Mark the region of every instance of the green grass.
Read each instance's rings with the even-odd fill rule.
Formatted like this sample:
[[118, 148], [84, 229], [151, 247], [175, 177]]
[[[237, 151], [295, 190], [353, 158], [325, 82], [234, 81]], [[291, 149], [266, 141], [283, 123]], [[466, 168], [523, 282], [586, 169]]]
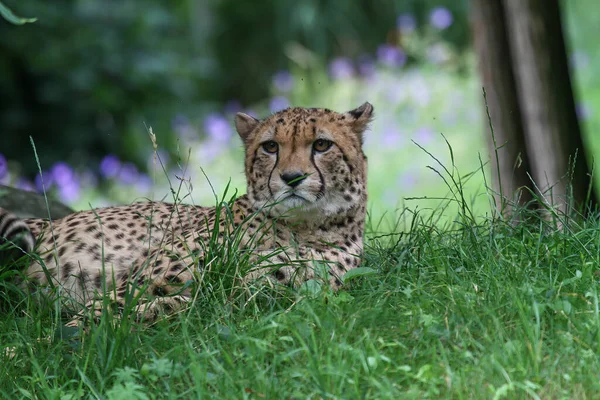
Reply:
[[126, 320], [116, 322], [106, 316], [87, 333], [65, 330], [54, 307], [41, 307], [12, 292], [12, 308], [2, 312], [0, 320], [0, 345], [15, 348], [12, 355], [0, 354], [0, 395], [5, 398], [226, 398], [375, 398], [595, 398], [600, 386], [597, 377], [600, 349], [600, 317], [597, 291], [600, 237], [600, 222], [569, 222], [566, 229], [558, 232], [551, 223], [540, 219], [516, 227], [497, 220], [472, 220], [464, 214], [457, 215], [455, 222], [441, 227], [419, 215], [407, 211], [398, 217], [400, 234], [378, 235], [371, 223], [364, 265], [377, 271], [353, 279], [345, 290], [337, 294], [304, 288], [301, 292], [276, 293], [265, 290], [250, 298], [214, 276], [202, 288], [191, 310], [147, 327]]

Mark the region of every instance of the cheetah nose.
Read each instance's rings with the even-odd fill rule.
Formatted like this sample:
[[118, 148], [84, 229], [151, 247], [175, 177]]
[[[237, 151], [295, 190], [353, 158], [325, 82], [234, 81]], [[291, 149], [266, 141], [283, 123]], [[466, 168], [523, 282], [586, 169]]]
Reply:
[[285, 173], [280, 175], [281, 179], [289, 186], [293, 188], [299, 185], [306, 177], [307, 176], [303, 173], [299, 172], [288, 172], [290, 173]]

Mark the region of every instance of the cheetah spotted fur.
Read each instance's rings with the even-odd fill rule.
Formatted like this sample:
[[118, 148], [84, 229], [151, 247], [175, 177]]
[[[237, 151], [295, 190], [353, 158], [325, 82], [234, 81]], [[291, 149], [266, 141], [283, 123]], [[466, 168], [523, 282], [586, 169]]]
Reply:
[[238, 249], [249, 251], [252, 270], [244, 279], [248, 281], [265, 278], [269, 281], [294, 286], [316, 277], [315, 264], [326, 265], [328, 284], [336, 291], [342, 284], [341, 277], [348, 271], [359, 266], [363, 251], [363, 236], [367, 195], [366, 186], [367, 160], [362, 150], [363, 135], [373, 117], [373, 107], [367, 103], [345, 114], [318, 108], [287, 108], [261, 121], [240, 112], [235, 117], [236, 129], [244, 144], [247, 194], [237, 198], [227, 210], [231, 214], [230, 223], [216, 216], [224, 212], [215, 208], [157, 202], [144, 202], [78, 212], [50, 222], [43, 219], [20, 219], [0, 208], [0, 239], [19, 245], [24, 252], [37, 254], [26, 269], [22, 286], [60, 286], [64, 295], [85, 310], [101, 297], [101, 293], [111, 293], [111, 301], [124, 305], [126, 293], [145, 294], [136, 307], [139, 319], [153, 320], [161, 313], [179, 309], [193, 298], [192, 286], [185, 284], [194, 279], [195, 273], [212, 260], [206, 260], [206, 244], [217, 230], [218, 243], [223, 243], [234, 228], [242, 232]]

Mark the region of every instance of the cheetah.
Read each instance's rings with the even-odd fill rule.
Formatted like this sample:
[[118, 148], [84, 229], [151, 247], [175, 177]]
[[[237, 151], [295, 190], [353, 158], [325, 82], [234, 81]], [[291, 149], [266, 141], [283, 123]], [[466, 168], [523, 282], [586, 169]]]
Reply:
[[[61, 287], [63, 296], [87, 311], [104, 294], [123, 307], [127, 293], [142, 294], [135, 311], [141, 320], [153, 320], [160, 314], [180, 309], [190, 302], [194, 294], [189, 284], [207, 264], [219, 260], [207, 260], [207, 243], [217, 237], [217, 243], [224, 243], [235, 229], [239, 233], [236, 245], [240, 251], [247, 251], [252, 269], [242, 280], [249, 282], [259, 280], [295, 287], [308, 280], [326, 276], [322, 281], [336, 291], [342, 286], [342, 275], [360, 265], [363, 254], [363, 240], [367, 195], [367, 159], [362, 149], [363, 137], [373, 117], [373, 107], [368, 102], [344, 114], [321, 108], [287, 108], [261, 120], [244, 113], [237, 113], [233, 122], [245, 148], [245, 169], [247, 193], [234, 199], [229, 206], [207, 207], [151, 201], [77, 212], [51, 222], [44, 219], [20, 219], [4, 210], [0, 210], [0, 238], [29, 255], [29, 264], [24, 271], [23, 287]], [[317, 274], [316, 269], [320, 265], [325, 267], [325, 274]], [[232, 218], [221, 218], [225, 213]]]

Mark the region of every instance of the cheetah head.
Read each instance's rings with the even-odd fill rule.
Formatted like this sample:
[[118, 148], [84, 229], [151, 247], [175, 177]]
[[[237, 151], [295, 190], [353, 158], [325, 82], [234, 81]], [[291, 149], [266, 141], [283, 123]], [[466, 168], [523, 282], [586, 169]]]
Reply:
[[264, 207], [273, 215], [289, 214], [304, 218], [320, 218], [343, 214], [366, 203], [366, 183], [367, 161], [362, 149], [363, 135], [373, 116], [372, 104], [365, 103], [359, 107], [345, 113], [338, 113], [327, 109], [307, 108], [288, 108], [260, 121], [244, 113], [237, 113], [235, 120], [236, 128], [245, 145], [245, 167], [249, 198], [258, 207]]

